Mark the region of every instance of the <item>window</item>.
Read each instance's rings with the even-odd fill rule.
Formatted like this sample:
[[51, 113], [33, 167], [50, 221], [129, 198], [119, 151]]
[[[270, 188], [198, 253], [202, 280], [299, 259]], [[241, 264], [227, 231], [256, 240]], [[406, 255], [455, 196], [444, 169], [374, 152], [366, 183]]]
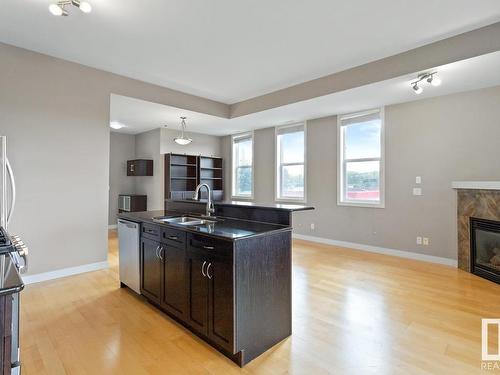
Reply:
[[232, 197], [253, 199], [253, 133], [246, 133], [232, 137], [232, 164], [233, 168], [232, 179]]
[[305, 124], [299, 124], [289, 125], [276, 128], [276, 200], [301, 201], [305, 201], [306, 186], [305, 183]]
[[338, 116], [338, 205], [344, 205], [375, 207], [384, 207], [384, 122], [383, 109], [342, 116]]

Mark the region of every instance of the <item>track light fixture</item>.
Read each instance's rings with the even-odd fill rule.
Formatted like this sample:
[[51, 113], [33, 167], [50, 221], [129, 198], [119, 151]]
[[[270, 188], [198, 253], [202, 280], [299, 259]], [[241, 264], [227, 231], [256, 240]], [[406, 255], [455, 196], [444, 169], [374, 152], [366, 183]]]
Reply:
[[417, 80], [411, 82], [411, 86], [414, 91], [416, 94], [420, 94], [423, 92], [423, 88], [420, 85], [422, 81], [425, 81], [435, 87], [441, 85], [442, 82], [440, 78], [437, 74], [437, 72], [426, 72], [428, 73], [423, 73], [418, 75]]
[[56, 3], [49, 4], [49, 12], [55, 16], [68, 16], [69, 14], [66, 8], [71, 5], [76, 7], [80, 9], [83, 13], [89, 13], [92, 11], [92, 7], [90, 3], [86, 1], [76, 0], [61, 0]]

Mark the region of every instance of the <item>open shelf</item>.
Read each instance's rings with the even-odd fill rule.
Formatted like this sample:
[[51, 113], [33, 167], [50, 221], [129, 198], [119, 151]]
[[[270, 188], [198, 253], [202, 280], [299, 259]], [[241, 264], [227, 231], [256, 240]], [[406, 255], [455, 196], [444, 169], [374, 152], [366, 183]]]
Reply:
[[181, 166], [190, 167], [194, 167], [198, 166], [196, 164], [192, 164], [178, 163], [171, 163], [172, 166]]
[[[165, 155], [165, 190], [164, 195], [165, 199], [191, 199], [195, 190], [197, 185], [201, 182], [205, 183], [210, 186], [213, 193], [213, 200], [223, 200], [223, 159], [216, 157], [201, 156], [170, 153]], [[206, 193], [203, 189], [200, 197], [206, 198]]]

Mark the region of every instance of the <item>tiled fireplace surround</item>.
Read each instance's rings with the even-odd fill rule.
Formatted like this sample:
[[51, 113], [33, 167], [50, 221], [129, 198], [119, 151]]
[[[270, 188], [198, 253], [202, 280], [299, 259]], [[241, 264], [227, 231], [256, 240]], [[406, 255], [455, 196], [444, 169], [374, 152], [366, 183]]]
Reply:
[[465, 189], [461, 188], [457, 190], [458, 237], [458, 267], [465, 271], [470, 272], [470, 258], [471, 254], [470, 243], [470, 217], [500, 221], [500, 190], [493, 190], [477, 188]]

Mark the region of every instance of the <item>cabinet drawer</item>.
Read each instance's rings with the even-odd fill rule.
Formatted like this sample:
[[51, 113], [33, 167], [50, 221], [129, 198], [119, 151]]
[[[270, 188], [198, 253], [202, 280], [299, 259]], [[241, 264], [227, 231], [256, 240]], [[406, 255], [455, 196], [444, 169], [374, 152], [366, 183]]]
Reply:
[[182, 248], [184, 249], [186, 241], [186, 232], [172, 228], [162, 227], [161, 230], [161, 242], [172, 246]]
[[143, 223], [142, 226], [141, 232], [144, 237], [148, 238], [153, 240], [160, 241], [161, 236], [160, 233], [160, 227], [157, 225], [147, 223]]
[[188, 248], [191, 250], [202, 250], [207, 251], [211, 254], [221, 256], [232, 256], [233, 248], [233, 242], [221, 240], [196, 234], [188, 234]]

